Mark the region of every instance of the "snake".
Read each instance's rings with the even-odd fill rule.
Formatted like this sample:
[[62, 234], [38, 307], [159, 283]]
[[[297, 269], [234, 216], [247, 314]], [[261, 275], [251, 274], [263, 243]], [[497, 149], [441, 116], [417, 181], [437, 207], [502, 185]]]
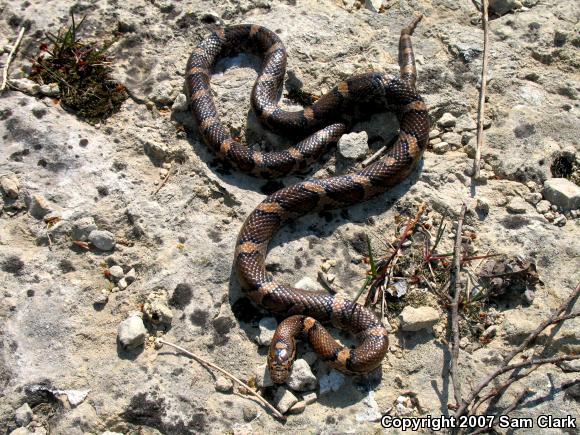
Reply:
[[[348, 130], [348, 117], [353, 114], [352, 106], [378, 104], [392, 110], [398, 116], [400, 129], [396, 141], [380, 159], [353, 173], [322, 178], [311, 178], [280, 189], [266, 197], [247, 217], [238, 235], [234, 257], [234, 266], [241, 288], [254, 303], [275, 314], [286, 317], [278, 325], [269, 347], [267, 364], [272, 381], [277, 384], [287, 382], [296, 354], [296, 339], [307, 339], [318, 356], [331, 367], [350, 375], [366, 375], [380, 365], [389, 348], [388, 331], [372, 309], [330, 292], [305, 290], [278, 282], [266, 269], [266, 257], [270, 241], [282, 226], [306, 214], [316, 211], [346, 207], [372, 198], [405, 179], [416, 167], [428, 142], [430, 124], [426, 104], [415, 88], [417, 76], [411, 36], [422, 15], [417, 15], [400, 33], [398, 58], [400, 76], [392, 77], [382, 72], [369, 72], [349, 77], [302, 110], [288, 111], [280, 107], [279, 101], [286, 69], [287, 55], [282, 41], [276, 33], [260, 25], [248, 24], [215, 26], [211, 34], [200, 42], [190, 55], [186, 71], [186, 85], [190, 107], [201, 137], [218, 156], [244, 172], [266, 178], [281, 177], [306, 168], [313, 163]], [[263, 63], [251, 91], [251, 104], [256, 117], [272, 131], [290, 135], [303, 134], [304, 139], [284, 150], [264, 152], [244, 144], [230, 133], [221, 121], [212, 96], [210, 81], [216, 61], [244, 51], [258, 55]], [[346, 347], [337, 342], [326, 328], [328, 324], [352, 334], [357, 338], [357, 347]]]

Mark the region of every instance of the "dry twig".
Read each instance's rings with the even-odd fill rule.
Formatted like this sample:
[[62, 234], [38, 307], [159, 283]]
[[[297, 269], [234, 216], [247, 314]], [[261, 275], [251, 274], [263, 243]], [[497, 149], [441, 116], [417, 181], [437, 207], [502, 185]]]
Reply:
[[473, 169], [473, 176], [475, 180], [480, 177], [480, 169], [481, 149], [483, 142], [484, 107], [485, 103], [486, 87], [487, 83], [488, 65], [489, 38], [488, 29], [488, 0], [482, 0], [482, 23], [484, 35], [483, 54], [481, 82], [478, 107], [477, 130], [476, 148]]
[[458, 220], [454, 248], [454, 266], [450, 288], [454, 288], [454, 295], [453, 299], [451, 320], [453, 337], [452, 340], [452, 349], [451, 374], [453, 385], [455, 401], [457, 406], [460, 406], [462, 400], [458, 369], [459, 347], [460, 336], [459, 333], [459, 304], [461, 293], [460, 277], [461, 263], [461, 252], [462, 230], [463, 222], [466, 211], [466, 205], [463, 203]]
[[223, 374], [242, 387], [250, 394], [266, 407], [271, 410], [276, 417], [282, 420], [286, 420], [287, 418], [248, 385], [230, 373], [218, 366], [175, 344], [166, 341], [158, 338], [157, 343], [165, 344], [174, 348], [196, 360], [200, 364], [218, 371]]
[[[567, 355], [536, 360], [531, 360], [509, 365], [509, 362], [517, 355], [526, 349], [539, 335], [544, 330], [549, 326], [580, 315], [579, 311], [566, 315], [560, 314], [569, 308], [580, 293], [580, 282], [575, 289], [562, 305], [546, 320], [539, 325], [520, 345], [505, 358], [501, 366], [484, 378], [472, 391], [467, 399], [463, 400], [460, 406], [457, 410], [454, 415], [457, 418], [467, 413], [469, 407], [477, 400], [480, 405], [482, 401], [478, 400], [480, 394], [483, 389], [489, 386], [492, 381], [502, 374], [516, 369], [551, 363], [551, 364], [578, 359], [580, 355]], [[504, 384], [500, 385], [501, 389], [495, 388], [494, 393], [485, 399], [492, 397], [501, 391], [503, 391], [516, 380], [518, 380], [534, 371], [529, 369], [526, 373], [518, 375], [517, 377], [508, 379]]]
[[159, 186], [152, 194], [152, 196], [155, 196], [166, 183], [169, 178], [172, 174], [174, 164], [171, 164], [168, 171], [166, 175], [162, 181]]
[[8, 56], [3, 72], [3, 76], [2, 83], [0, 86], [0, 92], [4, 91], [8, 83], [8, 72], [10, 65], [17, 50], [21, 42], [25, 29], [24, 27], [21, 27], [17, 38]]

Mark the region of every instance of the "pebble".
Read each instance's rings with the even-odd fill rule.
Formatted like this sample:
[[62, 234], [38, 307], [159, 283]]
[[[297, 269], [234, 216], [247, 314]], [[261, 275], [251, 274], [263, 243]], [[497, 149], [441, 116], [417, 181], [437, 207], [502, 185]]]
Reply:
[[298, 398], [288, 390], [284, 387], [279, 387], [274, 397], [273, 402], [277, 409], [283, 414], [284, 414], [294, 405], [298, 402]]
[[580, 208], [580, 187], [567, 179], [563, 178], [554, 178], [544, 181], [543, 195], [549, 202], [565, 210], [576, 209]]
[[303, 359], [297, 359], [294, 363], [289, 377], [286, 383], [292, 390], [297, 391], [305, 391], [314, 390], [317, 385], [317, 379], [313, 373], [307, 361]]
[[509, 213], [514, 214], [522, 214], [526, 212], [528, 205], [526, 201], [523, 198], [519, 197], [515, 197], [510, 200], [506, 207]]
[[436, 137], [436, 138], [430, 140], [429, 143], [432, 147], [434, 145], [442, 142], [442, 139], [440, 137]]
[[93, 303], [97, 305], [104, 305], [108, 302], [109, 296], [109, 292], [105, 289], [103, 289], [97, 294], [93, 300]]
[[[455, 129], [458, 131], [462, 132], [472, 130], [476, 130], [477, 128], [477, 124], [475, 120], [468, 114], [464, 114], [459, 117], [456, 122]], [[472, 137], [475, 137], [474, 133]]]
[[119, 279], [123, 278], [124, 274], [122, 267], [118, 266], [119, 265], [115, 265], [109, 268], [110, 277], [111, 276], [115, 281], [121, 280]]
[[133, 283], [136, 279], [136, 272], [134, 268], [131, 268], [124, 277], [124, 278], [127, 282], [129, 284]]
[[115, 248], [116, 242], [114, 234], [108, 231], [104, 230], [93, 230], [89, 235], [89, 241], [98, 249], [104, 251], [109, 251]]
[[458, 147], [462, 145], [462, 137], [460, 134], [453, 132], [445, 132], [441, 137], [441, 138], [443, 142], [447, 142], [449, 145]]
[[522, 4], [520, 0], [490, 0], [489, 4], [489, 8], [498, 15], [503, 15], [515, 9], [518, 9], [522, 7]]
[[530, 193], [525, 196], [525, 200], [529, 203], [535, 206], [536, 205], [542, 200], [542, 194], [538, 192], [532, 192], [534, 193]]
[[365, 8], [374, 12], [379, 12], [382, 6], [383, 2], [383, 0], [365, 0]]
[[439, 136], [441, 133], [438, 129], [434, 129], [429, 132], [429, 138], [430, 140], [435, 138]]
[[122, 322], [120, 324], [118, 328], [118, 339], [122, 346], [127, 349], [132, 349], [144, 344], [147, 331], [144, 325], [142, 318], [139, 315], [135, 314], [129, 317]]
[[273, 317], [265, 317], [260, 320], [259, 325], [259, 334], [256, 338], [256, 340], [259, 345], [266, 346], [270, 345], [271, 342], [278, 324], [277, 320]]
[[343, 386], [345, 382], [345, 375], [341, 373], [334, 369], [333, 369], [327, 374], [322, 376], [319, 381], [320, 388], [319, 390], [320, 396], [330, 392], [335, 392], [339, 390]]
[[365, 130], [358, 133], [354, 132], [343, 135], [338, 142], [337, 148], [340, 156], [349, 160], [359, 160], [364, 158], [368, 152], [368, 136]]
[[291, 407], [289, 411], [290, 414], [298, 414], [302, 413], [305, 409], [306, 408], [306, 404], [304, 400], [298, 402]]
[[317, 398], [317, 393], [315, 392], [309, 392], [311, 393], [304, 394], [303, 397], [304, 402], [308, 405], [316, 402]]
[[33, 413], [28, 403], [25, 403], [16, 410], [14, 416], [16, 423], [20, 426], [26, 426], [32, 421], [33, 417]]
[[437, 154], [444, 154], [449, 151], [450, 147], [450, 145], [446, 142], [441, 142], [434, 145], [433, 146], [433, 151]]
[[482, 198], [478, 198], [477, 200], [476, 207], [475, 206], [476, 211], [480, 212], [486, 215], [489, 213], [490, 209], [490, 205], [487, 199]]
[[430, 328], [438, 322], [440, 318], [440, 314], [435, 308], [424, 306], [418, 308], [414, 308], [410, 306], [406, 306], [401, 313], [399, 317], [401, 324], [401, 329], [404, 331], [418, 331], [424, 329]]
[[40, 94], [41, 94], [48, 97], [57, 97], [60, 95], [60, 91], [59, 87], [57, 83], [51, 83], [49, 84], [45, 84], [40, 86], [39, 90]]
[[184, 93], [179, 93], [177, 97], [175, 99], [171, 108], [173, 112], [186, 112], [188, 109], [188, 105], [187, 98]]
[[0, 186], [3, 191], [8, 198], [14, 199], [18, 198], [19, 192], [20, 187], [18, 179], [14, 176], [5, 176], [0, 179]]
[[562, 226], [566, 225], [567, 221], [567, 219], [564, 215], [560, 215], [554, 219], [553, 224], [558, 226]]
[[160, 82], [155, 85], [152, 91], [149, 95], [149, 99], [156, 103], [160, 105], [169, 105], [173, 103], [177, 95], [177, 90], [174, 90], [174, 87], [169, 82], [165, 81], [166, 82]]
[[30, 215], [38, 219], [41, 219], [52, 210], [52, 209], [48, 201], [41, 195], [36, 194], [32, 195], [30, 199], [29, 210]]
[[269, 387], [274, 385], [274, 384], [270, 376], [270, 374], [266, 363], [256, 367], [255, 374], [257, 388], [264, 388]]
[[540, 200], [536, 205], [536, 209], [540, 214], [544, 214], [550, 211], [550, 202], [546, 200]]
[[253, 421], [257, 416], [258, 414], [258, 410], [257, 412], [256, 406], [250, 405], [244, 405], [242, 409], [243, 417], [244, 421], [249, 422]]
[[549, 212], [544, 213], [544, 216], [548, 221], [552, 222], [555, 218], [555, 216], [553, 212], [549, 211]]
[[231, 393], [233, 390], [233, 384], [231, 380], [225, 377], [221, 376], [220, 376], [216, 379], [215, 386], [215, 390], [219, 392], [226, 393]]
[[320, 284], [319, 284], [311, 278], [307, 276], [306, 276], [297, 281], [294, 285], [294, 287], [309, 291], [319, 291], [323, 290], [323, 289]]
[[450, 128], [456, 125], [457, 119], [457, 118], [450, 113], [446, 112], [448, 113], [444, 113], [438, 121], [438, 125], [445, 128]]
[[117, 283], [119, 290], [125, 290], [128, 286], [128, 284], [125, 278], [121, 278]]
[[498, 331], [498, 326], [496, 325], [490, 325], [482, 334], [482, 336], [486, 338], [490, 338], [490, 339], [496, 336]]
[[163, 325], [167, 326], [172, 324], [173, 314], [170, 308], [161, 300], [157, 299], [153, 299], [143, 305], [143, 311], [151, 323], [158, 325]]
[[88, 241], [90, 233], [98, 229], [94, 221], [93, 217], [89, 216], [85, 216], [75, 220], [72, 226], [71, 236], [73, 240], [80, 241]]

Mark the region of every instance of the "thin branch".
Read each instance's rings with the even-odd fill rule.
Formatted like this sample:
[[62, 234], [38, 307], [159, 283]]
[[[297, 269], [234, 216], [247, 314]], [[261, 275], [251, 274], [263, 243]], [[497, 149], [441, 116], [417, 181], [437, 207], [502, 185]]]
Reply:
[[171, 174], [172, 176], [173, 167], [176, 166], [172, 163], [166, 175], [162, 181], [159, 186], [152, 194], [152, 196], [155, 196], [166, 183], [170, 176]]
[[489, 34], [488, 30], [489, 26], [488, 21], [488, 0], [483, 0], [482, 9], [482, 23], [484, 36], [482, 70], [480, 91], [478, 108], [477, 129], [476, 149], [473, 167], [473, 175], [474, 179], [478, 179], [480, 175], [480, 170], [481, 148], [483, 144], [484, 109], [486, 92], [488, 69]]
[[387, 146], [383, 146], [376, 152], [371, 156], [363, 161], [362, 163], [362, 167], [365, 167], [376, 160], [384, 153], [387, 148]]
[[10, 65], [17, 50], [20, 44], [25, 31], [25, 27], [21, 27], [17, 38], [14, 44], [11, 49], [3, 71], [3, 76], [2, 83], [0, 86], [0, 92], [4, 91], [8, 83], [8, 72]]
[[451, 320], [452, 328], [452, 349], [451, 374], [453, 385], [455, 401], [457, 406], [460, 406], [462, 400], [458, 369], [459, 349], [460, 336], [459, 331], [459, 304], [461, 293], [460, 277], [461, 263], [461, 240], [462, 228], [467, 206], [463, 203], [458, 220], [454, 248], [454, 268], [450, 287], [454, 289], [454, 296], [452, 306]]
[[567, 315], [560, 316], [562, 312], [569, 308], [580, 293], [580, 282], [571, 294], [549, 318], [542, 323], [513, 351], [504, 359], [502, 366], [491, 373], [474, 388], [467, 399], [463, 400], [460, 407], [457, 410], [454, 415], [457, 418], [467, 413], [469, 406], [478, 398], [481, 391], [485, 388], [498, 376], [507, 371], [536, 364], [543, 364], [578, 359], [580, 356], [568, 356], [553, 358], [542, 360], [532, 360], [512, 365], [508, 365], [513, 358], [527, 348], [538, 336], [544, 329], [553, 324], [566, 320], [576, 316], [577, 312]]
[[[511, 405], [502, 412], [499, 416], [505, 416], [517, 408], [524, 398], [530, 391], [528, 388], [524, 388], [524, 390], [519, 393], [514, 400]], [[499, 418], [494, 418], [494, 420], [490, 427], [483, 427], [471, 433], [470, 435], [474, 435], [487, 432], [494, 426], [495, 426], [500, 422]]]
[[286, 420], [286, 417], [280, 413], [277, 409], [268, 402], [248, 385], [230, 373], [216, 365], [179, 346], [159, 338], [156, 342], [170, 346], [178, 350], [184, 354], [194, 359], [199, 363], [205, 366], [216, 370], [223, 374], [244, 388], [250, 394], [266, 407], [271, 410], [276, 417], [282, 420]]

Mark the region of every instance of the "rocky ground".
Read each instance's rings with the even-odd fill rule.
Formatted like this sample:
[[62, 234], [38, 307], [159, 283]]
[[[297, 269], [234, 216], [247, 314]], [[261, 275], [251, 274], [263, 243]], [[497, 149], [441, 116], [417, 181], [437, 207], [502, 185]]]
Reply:
[[[3, 63], [21, 24], [28, 28], [10, 74], [14, 88], [0, 96], [0, 171], [2, 194], [0, 217], [0, 433], [102, 434], [106, 432], [152, 434], [297, 432], [320, 433], [378, 432], [381, 414], [427, 416], [446, 415], [451, 396], [445, 308], [426, 294], [419, 312], [391, 318], [391, 349], [380, 370], [365, 378], [345, 377], [329, 369], [304, 347], [293, 382], [285, 388], [270, 387], [262, 372], [268, 340], [276, 320], [244, 299], [231, 271], [234, 242], [243, 220], [267, 193], [305, 177], [294, 176], [274, 183], [246, 176], [217, 162], [200, 140], [183, 95], [184, 69], [190, 50], [208, 32], [204, 25], [213, 15], [229, 23], [257, 23], [276, 31], [287, 46], [289, 61], [286, 88], [319, 95], [350, 74], [376, 69], [396, 74], [398, 30], [418, 11], [425, 15], [413, 39], [418, 64], [418, 87], [427, 102], [433, 122], [430, 147], [418, 172], [391, 192], [352, 209], [305, 217], [278, 234], [269, 255], [269, 268], [283, 281], [315, 286], [318, 273], [351, 298], [366, 274], [360, 250], [360, 233], [368, 233], [376, 246], [394, 237], [395, 217], [413, 215], [420, 203], [427, 202], [432, 223], [444, 212], [455, 219], [464, 201], [468, 206], [466, 226], [477, 235], [477, 251], [526, 256], [535, 262], [542, 282], [525, 301], [496, 303], [495, 335], [485, 344], [463, 340], [459, 364], [465, 393], [565, 299], [580, 280], [579, 186], [580, 158], [578, 140], [580, 13], [574, 0], [492, 1], [501, 16], [492, 20], [483, 176], [473, 182], [471, 174], [483, 42], [479, 13], [470, 1], [443, 0], [377, 1], [334, 0], [150, 1], [83, 0], [75, 2], [0, 2]], [[90, 125], [62, 109], [52, 87], [39, 88], [26, 78], [46, 31], [55, 32], [69, 21], [69, 12], [87, 16], [81, 36], [103, 40], [116, 33], [114, 75], [131, 93], [119, 112], [100, 124]], [[260, 127], [250, 109], [249, 96], [258, 63], [247, 55], [219, 62], [211, 84], [223, 119], [233, 132], [260, 147], [288, 143]], [[577, 378], [578, 364], [542, 367], [524, 381], [531, 391], [513, 416], [578, 415], [578, 389], [561, 387]], [[354, 125], [355, 134], [330, 153], [313, 175], [324, 176], [354, 167], [396, 134], [396, 118], [383, 112]], [[269, 399], [290, 412], [287, 423], [278, 422], [253, 400], [232, 390], [232, 384], [166, 347], [156, 349], [153, 342], [158, 334], [224, 367], [245, 381], [254, 378]], [[578, 352], [580, 323], [576, 317], [544, 337], [544, 356]], [[498, 405], [508, 405], [523, 386], [511, 388]], [[530, 433], [562, 433], [534, 428]]]

